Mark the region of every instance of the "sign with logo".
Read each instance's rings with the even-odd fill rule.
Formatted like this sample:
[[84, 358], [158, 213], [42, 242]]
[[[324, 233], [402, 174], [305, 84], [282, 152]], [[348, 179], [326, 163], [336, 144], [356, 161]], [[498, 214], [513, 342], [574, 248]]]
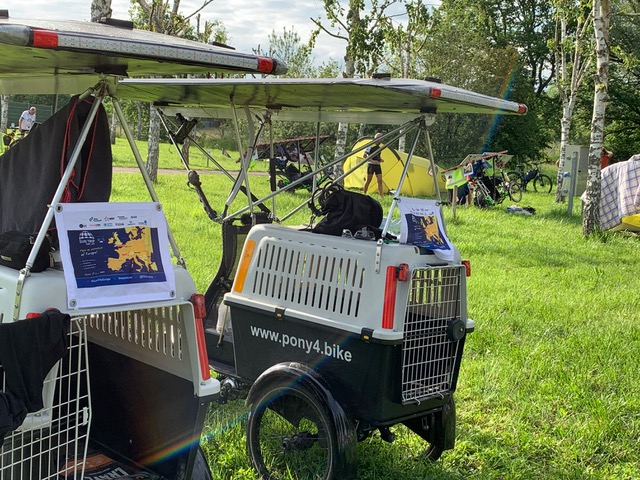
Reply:
[[175, 297], [175, 280], [169, 250], [166, 222], [160, 203], [79, 203], [61, 204], [55, 215], [60, 245], [60, 250], [67, 288], [67, 302], [69, 308], [82, 308], [171, 299]]
[[399, 197], [399, 208], [401, 216], [401, 228], [400, 243], [410, 244], [432, 250], [437, 257], [451, 262], [454, 258], [454, 250], [447, 236], [444, 228], [444, 224], [438, 204], [435, 200], [428, 200], [405, 197]]

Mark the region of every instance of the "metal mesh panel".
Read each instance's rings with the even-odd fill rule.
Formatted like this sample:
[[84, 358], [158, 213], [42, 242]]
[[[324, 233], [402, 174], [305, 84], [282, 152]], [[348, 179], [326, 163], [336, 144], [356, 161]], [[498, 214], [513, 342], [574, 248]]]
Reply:
[[357, 318], [360, 311], [360, 303], [362, 299], [365, 270], [358, 260], [349, 256], [348, 252], [341, 254], [333, 250], [330, 255], [321, 252], [310, 252], [304, 244], [265, 242], [258, 253], [257, 264], [251, 285], [252, 294], [268, 300], [292, 303], [318, 312], [342, 315]]
[[[59, 479], [65, 472], [78, 472], [78, 479], [83, 471], [86, 454], [87, 440], [91, 414], [87, 365], [86, 334], [83, 319], [74, 319], [71, 323], [68, 354], [56, 364], [44, 381], [43, 390], [44, 409], [29, 415], [18, 429], [5, 437], [3, 446], [0, 450], [0, 480]], [[0, 366], [0, 385], [5, 391], [4, 376]], [[74, 478], [72, 474], [68, 478]]]
[[402, 379], [402, 398], [403, 404], [441, 395], [451, 390], [459, 342], [452, 342], [447, 335], [447, 328], [450, 322], [460, 317], [460, 278], [464, 273], [464, 267], [447, 267], [417, 269], [413, 271], [404, 326]]

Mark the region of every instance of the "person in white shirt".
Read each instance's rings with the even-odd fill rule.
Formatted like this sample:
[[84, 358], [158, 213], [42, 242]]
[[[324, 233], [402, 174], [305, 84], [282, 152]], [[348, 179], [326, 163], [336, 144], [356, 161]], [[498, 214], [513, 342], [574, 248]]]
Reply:
[[36, 107], [31, 106], [28, 110], [26, 110], [22, 113], [19, 120], [19, 128], [22, 136], [26, 135], [31, 129], [36, 121]]

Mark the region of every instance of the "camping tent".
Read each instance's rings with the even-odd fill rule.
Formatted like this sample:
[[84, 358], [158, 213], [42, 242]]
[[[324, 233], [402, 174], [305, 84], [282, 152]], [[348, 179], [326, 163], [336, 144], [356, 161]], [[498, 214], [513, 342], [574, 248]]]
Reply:
[[[420, 196], [435, 196], [436, 194], [432, 176], [429, 172], [430, 163], [428, 159], [414, 155], [400, 193], [402, 195], [415, 197]], [[398, 183], [403, 171], [408, 155], [404, 152], [400, 152], [391, 147], [387, 146], [381, 152], [383, 177], [383, 187], [385, 191], [397, 188]], [[366, 178], [367, 165], [366, 163], [344, 178], [345, 188], [362, 189]], [[363, 160], [364, 150], [350, 156], [344, 161], [343, 168], [346, 173]], [[440, 191], [444, 193], [445, 185], [444, 180], [440, 174], [441, 168], [437, 167], [437, 179]], [[371, 137], [360, 139], [353, 147], [354, 151], [371, 141]], [[375, 190], [375, 179], [370, 189]]]

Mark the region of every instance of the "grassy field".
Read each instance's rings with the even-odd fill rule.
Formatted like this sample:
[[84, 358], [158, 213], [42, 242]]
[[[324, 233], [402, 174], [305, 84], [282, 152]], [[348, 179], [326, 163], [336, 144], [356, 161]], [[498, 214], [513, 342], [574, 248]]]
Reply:
[[[584, 241], [576, 203], [573, 216], [568, 216], [566, 206], [553, 203], [553, 196], [526, 192], [520, 205], [536, 208], [534, 216], [521, 216], [505, 213], [507, 203], [491, 209], [459, 208], [454, 220], [449, 206], [445, 208], [449, 236], [472, 266], [468, 295], [469, 316], [476, 321], [476, 330], [467, 340], [456, 396], [458, 419], [456, 447], [432, 465], [419, 458], [425, 444], [416, 436], [398, 428], [398, 440], [391, 445], [374, 436], [358, 445], [359, 479], [639, 479], [640, 471], [640, 287], [638, 264], [639, 236], [607, 233]], [[207, 219], [194, 191], [186, 185], [186, 175], [160, 175], [157, 189], [176, 238], [199, 290], [204, 291], [217, 269], [220, 256], [219, 226]], [[247, 457], [244, 440], [245, 408], [237, 401], [225, 406], [212, 405], [203, 442], [215, 479], [255, 479]], [[115, 175], [114, 199], [122, 200], [145, 200], [138, 175], [119, 173]], [[213, 207], [220, 210], [231, 183], [220, 175], [202, 175], [203, 185]], [[288, 195], [289, 205], [305, 199], [304, 192]], [[306, 209], [291, 221], [299, 224], [309, 220]], [[392, 199], [386, 196], [381, 202], [387, 207]], [[255, 189], [266, 193], [266, 184]]]

